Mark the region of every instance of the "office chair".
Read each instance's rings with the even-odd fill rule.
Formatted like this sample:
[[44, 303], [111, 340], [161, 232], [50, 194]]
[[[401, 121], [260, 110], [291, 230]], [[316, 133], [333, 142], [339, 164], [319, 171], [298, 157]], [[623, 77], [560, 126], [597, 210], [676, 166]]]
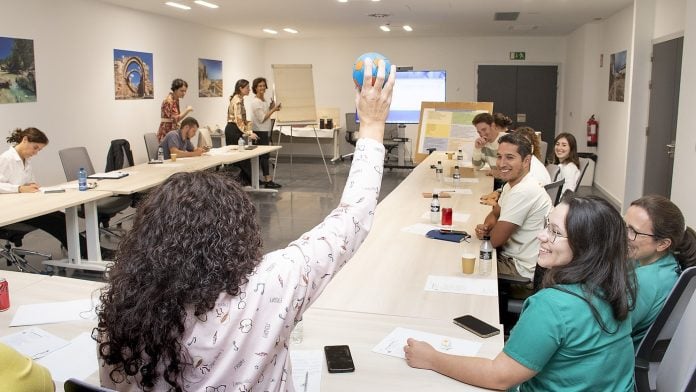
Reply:
[[580, 176], [578, 178], [575, 188], [576, 192], [579, 187], [586, 171], [588, 166], [589, 166], [590, 161], [588, 158], [584, 158], [580, 157], [579, 159], [580, 163], [580, 167], [579, 168], [580, 172]]
[[160, 144], [157, 139], [157, 134], [153, 132], [154, 133], [145, 133], [144, 138], [148, 160], [149, 161], [157, 159], [157, 155]]
[[116, 392], [114, 390], [98, 386], [92, 385], [80, 380], [74, 378], [70, 378], [64, 382], [64, 391], [67, 392]]
[[560, 173], [560, 167], [556, 164], [549, 164], [545, 166], [550, 176], [551, 181], [554, 182], [558, 180], [558, 177]]
[[561, 190], [564, 184], [564, 180], [559, 180], [548, 184], [544, 186], [551, 199], [553, 207], [559, 203], [561, 196]]
[[548, 159], [547, 154], [546, 156], [548, 149], [548, 143], [544, 141], [540, 141], [540, 153], [542, 161], [545, 165]]
[[0, 256], [6, 260], [8, 266], [13, 265], [21, 272], [25, 272], [40, 273], [40, 271], [28, 263], [25, 257], [29, 255], [42, 257], [48, 260], [52, 259], [52, 255], [20, 248], [22, 245], [22, 240], [25, 235], [37, 229], [36, 227], [22, 223], [16, 223], [0, 227], [0, 238], [6, 241], [4, 246], [0, 251]]
[[[58, 151], [67, 181], [72, 181], [77, 180], [79, 169], [84, 168], [88, 176], [95, 173], [91, 160], [85, 147], [75, 147]], [[97, 215], [99, 223], [101, 223], [100, 232], [117, 237], [122, 236], [109, 228], [109, 222], [112, 217], [131, 206], [132, 200], [130, 196], [126, 197], [120, 196], [113, 196], [105, 199], [101, 199], [97, 201]], [[84, 209], [81, 208], [77, 215], [84, 219]]]
[[542, 280], [547, 269], [536, 264], [534, 275], [532, 280], [514, 275], [498, 274], [499, 313], [501, 325], [503, 324], [506, 335], [512, 329], [519, 318], [524, 302], [527, 297], [521, 298], [516, 298], [511, 295], [511, 287], [517, 285], [527, 285], [531, 282], [533, 287], [531, 295], [535, 293], [540, 289]]
[[693, 337], [693, 332], [696, 328], [696, 297], [694, 293], [696, 289], [696, 267], [691, 267], [683, 271], [652, 326], [648, 330], [636, 353], [635, 360], [635, 369], [636, 391], [696, 391], [696, 341]]
[[[355, 147], [357, 140], [357, 134], [359, 130], [359, 126], [356, 122], [356, 113], [345, 113], [346, 120], [345, 127], [345, 139], [351, 146]], [[345, 154], [340, 157], [342, 161], [343, 159], [354, 156], [354, 152], [350, 152], [352, 153]]]

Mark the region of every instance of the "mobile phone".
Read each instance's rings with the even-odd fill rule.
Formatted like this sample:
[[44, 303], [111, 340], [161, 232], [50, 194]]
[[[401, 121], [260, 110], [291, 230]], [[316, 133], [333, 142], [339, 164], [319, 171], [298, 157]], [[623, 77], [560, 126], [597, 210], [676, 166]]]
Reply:
[[355, 371], [355, 369], [349, 346], [345, 345], [337, 345], [335, 346], [324, 346], [324, 350], [327, 363], [328, 373], [342, 373]]
[[466, 231], [462, 230], [443, 229], [439, 229], [440, 233], [445, 234], [460, 234], [465, 236], [466, 237], [470, 237], [468, 233]]
[[500, 333], [500, 330], [471, 315], [463, 315], [465, 316], [458, 317], [453, 320], [454, 324], [455, 324], [471, 332], [480, 337], [485, 338], [489, 337], [494, 336]]

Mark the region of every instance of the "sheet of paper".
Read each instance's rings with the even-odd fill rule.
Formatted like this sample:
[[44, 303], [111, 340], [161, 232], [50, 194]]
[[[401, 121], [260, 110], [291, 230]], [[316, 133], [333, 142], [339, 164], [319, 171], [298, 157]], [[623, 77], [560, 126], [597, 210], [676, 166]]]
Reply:
[[13, 348], [19, 352], [33, 359], [41, 358], [52, 352], [57, 350], [69, 344], [69, 342], [50, 333], [42, 329], [36, 327], [32, 327], [10, 335], [0, 338], [1, 342]]
[[409, 226], [403, 227], [401, 231], [409, 233], [423, 236], [427, 234], [430, 230], [439, 229], [440, 227], [439, 225], [425, 224], [421, 223], [417, 223]]
[[[456, 222], [465, 223], [469, 220], [470, 216], [470, 214], [464, 213], [453, 213], [453, 222]], [[427, 211], [421, 215], [421, 218], [426, 220], [430, 220], [430, 211]], [[442, 226], [437, 226], [437, 228], [441, 227]], [[456, 226], [455, 229], [457, 229]]]
[[90, 179], [117, 179], [122, 178], [129, 175], [130, 174], [126, 172], [116, 171], [111, 171], [113, 172], [108, 172], [96, 173], [88, 176], [87, 178]]
[[472, 195], [473, 193], [471, 189], [467, 188], [455, 188], [457, 189], [449, 188], [436, 188], [432, 191], [435, 193], [446, 192], [451, 194], [464, 195]]
[[429, 275], [426, 282], [425, 291], [431, 291], [464, 294], [490, 296], [498, 296], [496, 283], [493, 279], [480, 277], [435, 276]]
[[24, 305], [19, 306], [9, 326], [15, 326], [32, 325], [84, 320], [96, 320], [95, 308], [96, 304], [92, 299], [84, 299], [80, 300]]
[[323, 370], [324, 356], [321, 350], [295, 350], [291, 349], [290, 354], [292, 366], [293, 378], [293, 382], [296, 392], [320, 392], [321, 378]]
[[[464, 184], [466, 183], [470, 184], [475, 183], [479, 183], [479, 179], [478, 178], [474, 178], [462, 177], [464, 178], [460, 178], [460, 183]], [[445, 177], [444, 180], [444, 182], [451, 183], [455, 182], [454, 181], [452, 177]]]
[[238, 150], [236, 146], [223, 146], [225, 147], [214, 148], [210, 149], [208, 152], [204, 153], [211, 156], [231, 155], [239, 151]]
[[[170, 169], [174, 167], [182, 167], [186, 165], [183, 163], [172, 163], [169, 161], [164, 162], [166, 163], [159, 164], [155, 164], [151, 165], [152, 167], [159, 168], [163, 168]], [[178, 159], [182, 159], [184, 158], [180, 158]]]
[[481, 348], [482, 343], [455, 338], [399, 327], [397, 327], [372, 349], [373, 352], [405, 359], [403, 348], [406, 344], [407, 338], [412, 338], [429, 343], [434, 348], [438, 351], [448, 354], [464, 356], [475, 356]]
[[56, 351], [51, 353], [36, 362], [48, 368], [54, 381], [63, 382], [70, 378], [85, 379], [98, 370], [96, 342], [91, 337], [91, 333], [85, 332], [74, 339], [66, 346]]

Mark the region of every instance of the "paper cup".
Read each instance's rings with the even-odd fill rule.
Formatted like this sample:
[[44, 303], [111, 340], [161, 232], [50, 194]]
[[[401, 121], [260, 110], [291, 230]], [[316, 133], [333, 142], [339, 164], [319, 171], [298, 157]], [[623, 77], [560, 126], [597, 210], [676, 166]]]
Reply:
[[462, 270], [463, 274], [473, 274], [476, 260], [476, 255], [472, 253], [464, 253], [461, 258]]

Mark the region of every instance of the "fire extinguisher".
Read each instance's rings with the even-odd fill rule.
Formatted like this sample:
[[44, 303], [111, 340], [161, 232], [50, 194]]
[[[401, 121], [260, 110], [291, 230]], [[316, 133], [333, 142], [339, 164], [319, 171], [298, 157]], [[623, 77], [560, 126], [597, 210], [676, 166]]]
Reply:
[[597, 147], [598, 135], [599, 123], [595, 118], [594, 113], [587, 122], [587, 147]]

